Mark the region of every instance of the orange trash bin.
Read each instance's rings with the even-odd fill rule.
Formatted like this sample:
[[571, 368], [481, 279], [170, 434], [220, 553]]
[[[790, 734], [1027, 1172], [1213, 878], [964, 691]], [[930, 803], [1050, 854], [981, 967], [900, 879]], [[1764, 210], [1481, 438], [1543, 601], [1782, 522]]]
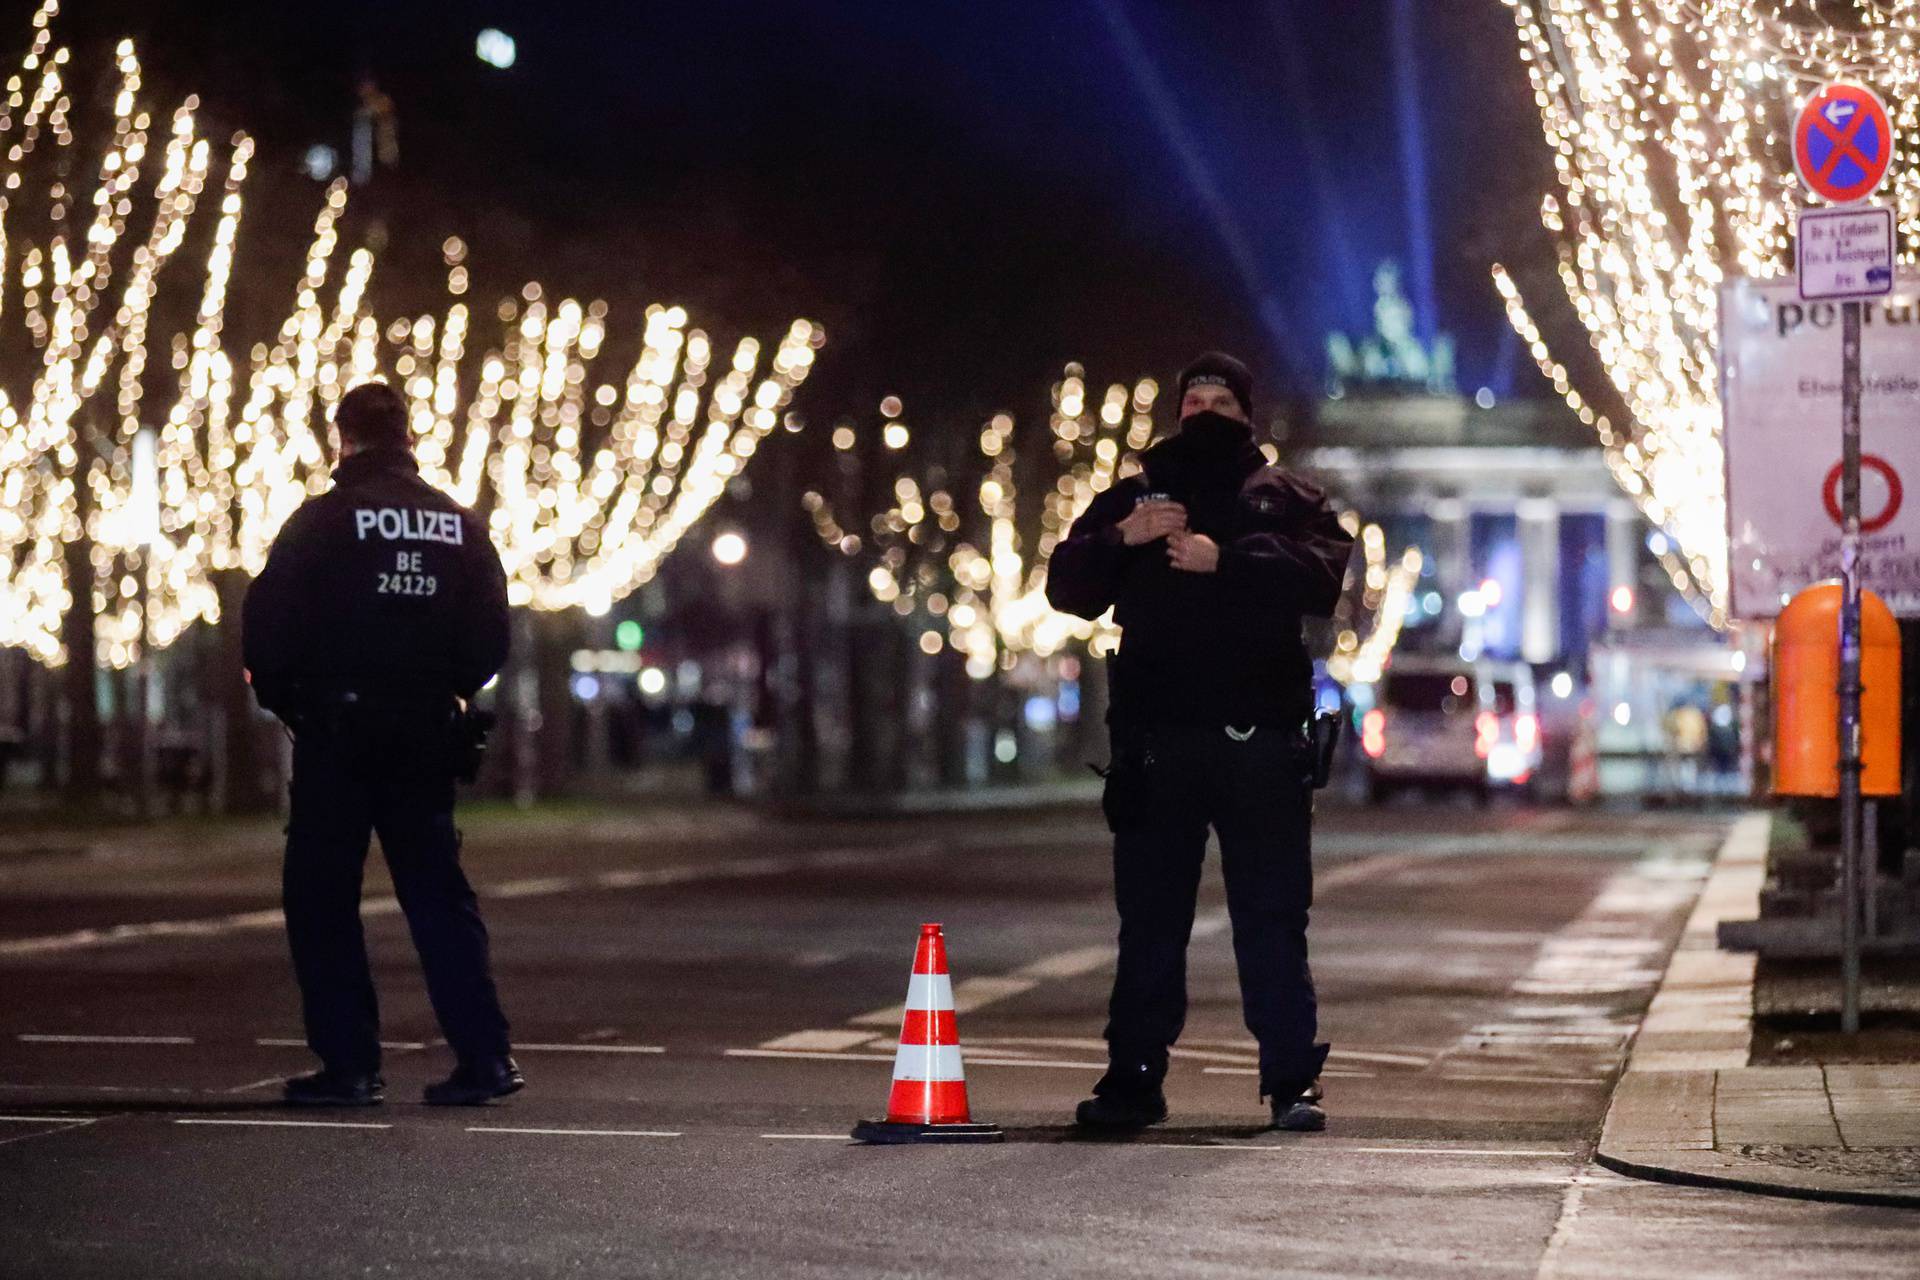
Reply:
[[[1838, 797], [1839, 791], [1839, 625], [1843, 590], [1838, 582], [1824, 582], [1803, 590], [1783, 609], [1776, 622], [1773, 636], [1774, 794], [1783, 796]], [[1895, 796], [1901, 792], [1901, 639], [1895, 617], [1878, 596], [1862, 591], [1862, 795]]]

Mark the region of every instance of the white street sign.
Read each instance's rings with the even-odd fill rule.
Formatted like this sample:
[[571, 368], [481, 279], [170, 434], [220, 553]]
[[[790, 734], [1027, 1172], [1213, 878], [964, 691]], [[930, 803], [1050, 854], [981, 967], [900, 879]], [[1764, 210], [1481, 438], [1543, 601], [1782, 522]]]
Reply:
[[[1745, 618], [1772, 618], [1795, 592], [1840, 573], [1840, 303], [1801, 300], [1793, 280], [1734, 281], [1723, 286], [1720, 298], [1721, 358], [1733, 614]], [[1862, 305], [1862, 582], [1901, 616], [1920, 617], [1920, 273], [1901, 270], [1892, 296]]]
[[1894, 216], [1891, 207], [1866, 206], [1849, 208], [1802, 210], [1797, 222], [1797, 251], [1799, 296], [1802, 301], [1824, 301], [1885, 296], [1892, 292], [1894, 281]]

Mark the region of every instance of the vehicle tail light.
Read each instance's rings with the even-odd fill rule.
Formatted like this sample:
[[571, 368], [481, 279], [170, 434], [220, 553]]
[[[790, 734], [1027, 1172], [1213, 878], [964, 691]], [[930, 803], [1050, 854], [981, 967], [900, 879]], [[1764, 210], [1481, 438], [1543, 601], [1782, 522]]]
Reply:
[[1538, 717], [1530, 713], [1519, 715], [1515, 724], [1515, 736], [1517, 744], [1523, 752], [1531, 752], [1539, 745], [1540, 729]]
[[1489, 757], [1498, 739], [1498, 719], [1492, 712], [1481, 712], [1476, 719], [1476, 740], [1475, 747], [1476, 755], [1483, 760]]
[[1384, 734], [1386, 718], [1382, 710], [1376, 708], [1367, 712], [1362, 721], [1362, 749], [1369, 758], [1378, 759], [1385, 753], [1385, 741]]

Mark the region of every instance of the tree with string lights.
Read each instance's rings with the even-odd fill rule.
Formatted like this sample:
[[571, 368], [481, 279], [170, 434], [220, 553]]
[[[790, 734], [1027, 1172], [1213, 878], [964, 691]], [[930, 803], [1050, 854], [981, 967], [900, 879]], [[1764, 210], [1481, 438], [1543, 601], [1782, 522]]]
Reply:
[[[939, 667], [940, 723], [949, 734], [963, 732], [969, 684], [996, 683], [979, 697], [993, 699], [1022, 680], [1037, 686], [1042, 668], [1074, 645], [1087, 645], [1086, 657], [1110, 649], [1117, 634], [1109, 619], [1095, 624], [1052, 611], [1045, 598], [1046, 570], [1054, 547], [1096, 494], [1138, 466], [1135, 454], [1152, 440], [1151, 412], [1159, 387], [1149, 379], [1109, 386], [1095, 408], [1081, 367], [1071, 364], [1052, 389], [1048, 445], [1023, 459], [1016, 450], [1016, 422], [1010, 413], [997, 413], [980, 429], [976, 451], [945, 466], [917, 466], [901, 457], [876, 509], [845, 524], [841, 512], [859, 508], [859, 486], [816, 486], [802, 496], [820, 542], [856, 567], [861, 592], [896, 617], [910, 649]], [[878, 439], [884, 451], [861, 450], [861, 431], [850, 420], [837, 426], [831, 443], [842, 462], [896, 458], [910, 435], [896, 398], [883, 403]], [[850, 694], [855, 739], [861, 739], [862, 698]], [[942, 772], [952, 774], [959, 745], [944, 743]], [[1098, 680], [1085, 680], [1097, 703]], [[851, 753], [857, 761], [868, 755], [857, 744]], [[1023, 503], [1022, 490], [1039, 495]]]
[[1844, 78], [1866, 81], [1897, 107], [1893, 192], [1905, 260], [1920, 246], [1920, 171], [1913, 146], [1920, 123], [1920, 8], [1858, 0], [1639, 0], [1625, 5], [1509, 0], [1561, 188], [1543, 200], [1542, 218], [1557, 243], [1559, 277], [1610, 384], [1600, 394], [1579, 391], [1568, 368], [1553, 356], [1511, 273], [1496, 265], [1494, 277], [1512, 322], [1541, 369], [1582, 420], [1595, 428], [1618, 483], [1671, 542], [1661, 561], [1672, 579], [1716, 626], [1725, 626], [1728, 576], [1721, 414], [1717, 385], [1718, 288], [1729, 275], [1775, 276], [1789, 266], [1794, 212], [1803, 203], [1790, 158], [1791, 118], [1800, 100], [1818, 84]]
[[[636, 360], [595, 385], [588, 378], [606, 334], [604, 304], [546, 303], [537, 284], [500, 309], [504, 338], [468, 362], [465, 246], [446, 244], [450, 303], [444, 312], [383, 324], [368, 309], [373, 253], [357, 248], [338, 269], [347, 187], [336, 182], [319, 210], [291, 308], [274, 338], [236, 360], [223, 329], [252, 142], [240, 135], [222, 155], [196, 132], [192, 98], [175, 111], [163, 145], [154, 145], [132, 46], [120, 46], [114, 120], [101, 154], [83, 161], [66, 79], [67, 51], [53, 47], [51, 0], [34, 15], [35, 38], [0, 116], [0, 142], [11, 142], [0, 236], [0, 366], [0, 642], [68, 672], [69, 777], [80, 793], [92, 790], [101, 751], [93, 688], [95, 666], [129, 667], [201, 621], [226, 622], [228, 756], [251, 759], [233, 626], [240, 598], [291, 510], [328, 485], [333, 456], [325, 420], [348, 385], [384, 373], [406, 391], [424, 474], [485, 511], [509, 572], [514, 603], [542, 611], [604, 612], [653, 573], [747, 463], [810, 368], [823, 332], [798, 320], [771, 350], [746, 337], [722, 360], [680, 307], [649, 308]], [[160, 292], [164, 270], [189, 257], [200, 276], [178, 300]], [[181, 323], [168, 352], [153, 336], [170, 319]], [[210, 230], [193, 221], [219, 195]]]
[[[219, 442], [199, 457], [220, 459], [183, 478], [180, 492], [224, 495], [200, 506], [196, 528], [224, 564], [257, 573], [280, 524], [298, 503], [327, 485], [333, 459], [324, 414], [348, 385], [383, 376], [404, 394], [421, 475], [485, 516], [507, 573], [510, 602], [522, 613], [520, 650], [503, 705], [519, 745], [539, 703], [557, 723], [565, 673], [530, 669], [528, 613], [601, 615], [656, 574], [664, 561], [748, 465], [809, 373], [826, 334], [818, 324], [800, 318], [771, 346], [747, 335], [722, 351], [680, 306], [648, 306], [630, 361], [609, 353], [607, 304], [550, 298], [536, 281], [497, 306], [498, 342], [473, 343], [467, 247], [452, 237], [442, 246], [449, 298], [443, 310], [382, 322], [360, 309], [370, 262], [356, 258], [329, 317], [313, 311], [287, 325], [280, 344], [256, 357], [251, 393], [233, 432], [243, 443]], [[530, 791], [531, 765], [520, 752], [516, 791]], [[564, 755], [551, 752], [554, 782], [565, 776]], [[317, 237], [311, 284], [324, 263]]]
[[[218, 333], [232, 253], [232, 235], [253, 143], [242, 134], [220, 149], [198, 133], [195, 98], [184, 99], [160, 128], [142, 97], [141, 68], [130, 41], [116, 48], [111, 123], [97, 136], [75, 115], [69, 51], [53, 44], [54, 0], [34, 12], [32, 45], [7, 87], [0, 133], [6, 156], [0, 209], [0, 645], [21, 648], [45, 664], [66, 666], [67, 784], [86, 796], [97, 784], [102, 739], [93, 683], [96, 663], [124, 669], [213, 607], [206, 582], [193, 573], [193, 550], [172, 539], [161, 523], [154, 434], [144, 426], [164, 395], [170, 415], [190, 393], [183, 360], [153, 361], [153, 331], [177, 317], [192, 325], [194, 346]], [[212, 235], [196, 236], [197, 221], [218, 173], [221, 202]], [[197, 288], [162, 288], [198, 267]]]

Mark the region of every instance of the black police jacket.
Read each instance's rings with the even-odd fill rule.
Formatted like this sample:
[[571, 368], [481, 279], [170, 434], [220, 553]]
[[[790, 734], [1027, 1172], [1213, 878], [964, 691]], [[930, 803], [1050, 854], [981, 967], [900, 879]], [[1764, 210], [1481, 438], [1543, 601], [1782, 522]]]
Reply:
[[267, 564], [246, 595], [243, 619], [244, 658], [260, 705], [279, 714], [296, 711], [299, 697], [348, 692], [413, 700], [472, 695], [502, 667], [509, 649], [509, 613], [504, 572], [483, 520], [420, 478], [415, 460], [403, 449], [383, 448], [357, 453], [335, 468], [333, 489], [304, 503], [286, 522], [272, 547]]
[[[1122, 633], [1120, 650], [1110, 662], [1111, 725], [1299, 726], [1312, 711], [1312, 665], [1302, 635], [1302, 618], [1330, 616], [1339, 598], [1353, 542], [1321, 489], [1277, 467], [1266, 464], [1245, 424], [1212, 413], [1188, 418], [1181, 432], [1143, 454], [1144, 474], [1124, 479], [1096, 497], [1051, 556], [1047, 598], [1059, 610], [1092, 620], [1112, 608]], [[1204, 575], [1173, 568], [1165, 539], [1129, 548], [1117, 526], [1148, 494], [1163, 495], [1187, 506], [1189, 527], [1221, 546], [1218, 571]]]

